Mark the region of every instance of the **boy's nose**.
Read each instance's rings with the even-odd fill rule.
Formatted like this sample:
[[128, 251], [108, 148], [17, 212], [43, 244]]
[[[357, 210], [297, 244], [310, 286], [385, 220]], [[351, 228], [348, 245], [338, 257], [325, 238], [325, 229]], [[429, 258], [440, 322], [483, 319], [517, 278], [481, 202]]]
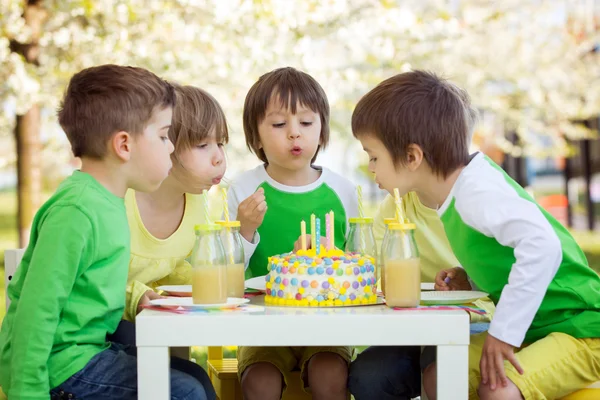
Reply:
[[214, 166], [217, 166], [223, 163], [224, 159], [224, 156], [221, 151], [218, 151], [213, 158], [212, 162]]

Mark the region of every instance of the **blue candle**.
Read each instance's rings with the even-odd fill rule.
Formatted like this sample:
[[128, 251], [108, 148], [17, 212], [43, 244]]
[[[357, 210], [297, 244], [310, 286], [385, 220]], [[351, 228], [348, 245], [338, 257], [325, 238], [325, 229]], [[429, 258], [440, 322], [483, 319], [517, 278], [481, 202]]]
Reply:
[[317, 256], [319, 253], [320, 255], [320, 218], [316, 218], [315, 229], [316, 234], [315, 241], [315, 246]]

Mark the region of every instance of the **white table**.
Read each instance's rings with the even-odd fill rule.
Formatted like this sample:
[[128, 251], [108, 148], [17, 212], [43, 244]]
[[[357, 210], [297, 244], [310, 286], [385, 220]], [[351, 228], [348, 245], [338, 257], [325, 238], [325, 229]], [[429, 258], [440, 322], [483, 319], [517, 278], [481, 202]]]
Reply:
[[[249, 313], [236, 312], [220, 313], [175, 314], [161, 311], [143, 310], [136, 318], [136, 334], [138, 357], [138, 400], [170, 400], [169, 373], [169, 347], [201, 345], [206, 346], [242, 345], [249, 346], [351, 346], [366, 345], [389, 346], [437, 346], [437, 372], [438, 400], [463, 400], [468, 398], [468, 369], [469, 315], [463, 311], [395, 311], [381, 305], [360, 307], [316, 308], [266, 307], [264, 311]], [[253, 299], [254, 304], [262, 304], [263, 296]]]

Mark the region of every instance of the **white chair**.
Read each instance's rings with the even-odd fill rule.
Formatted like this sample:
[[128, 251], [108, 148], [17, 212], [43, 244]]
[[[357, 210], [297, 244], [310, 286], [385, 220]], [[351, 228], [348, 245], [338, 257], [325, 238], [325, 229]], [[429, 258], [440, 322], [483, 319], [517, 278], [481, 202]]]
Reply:
[[4, 255], [5, 275], [5, 281], [6, 309], [8, 310], [10, 303], [7, 290], [9, 282], [11, 281], [20, 263], [24, 253], [25, 249], [9, 249], [5, 251]]

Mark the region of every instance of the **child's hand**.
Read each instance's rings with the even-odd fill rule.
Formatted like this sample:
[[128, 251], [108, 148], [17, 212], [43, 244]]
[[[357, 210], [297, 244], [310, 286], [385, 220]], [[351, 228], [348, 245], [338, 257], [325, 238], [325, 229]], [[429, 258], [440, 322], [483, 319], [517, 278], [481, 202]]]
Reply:
[[[302, 235], [300, 235], [296, 242], [294, 244], [294, 252], [296, 252], [302, 248]], [[311, 246], [311, 235], [307, 234], [305, 235], [306, 239], [306, 247], [308, 250]], [[324, 245], [326, 242], [326, 237], [321, 236], [321, 240], [320, 243]]]
[[505, 359], [509, 361], [522, 376], [524, 372], [514, 353], [513, 346], [498, 339], [488, 334], [484, 344], [480, 364], [480, 369], [482, 380], [482, 384], [486, 385], [489, 383], [491, 390], [495, 390], [499, 382], [504, 388], [509, 384], [505, 373], [504, 364]]
[[447, 269], [440, 271], [436, 274], [435, 281], [435, 290], [438, 291], [469, 290], [473, 290], [468, 280], [467, 275], [463, 268], [457, 267]]
[[150, 304], [150, 300], [165, 298], [167, 297], [159, 295], [157, 293], [152, 290], [147, 290], [144, 294], [140, 299], [138, 303], [137, 311], [138, 315], [143, 309], [143, 306], [146, 306]]
[[237, 217], [240, 222], [240, 233], [248, 242], [252, 242], [255, 232], [262, 223], [267, 209], [267, 205], [263, 188], [259, 188], [257, 191], [239, 204]]

